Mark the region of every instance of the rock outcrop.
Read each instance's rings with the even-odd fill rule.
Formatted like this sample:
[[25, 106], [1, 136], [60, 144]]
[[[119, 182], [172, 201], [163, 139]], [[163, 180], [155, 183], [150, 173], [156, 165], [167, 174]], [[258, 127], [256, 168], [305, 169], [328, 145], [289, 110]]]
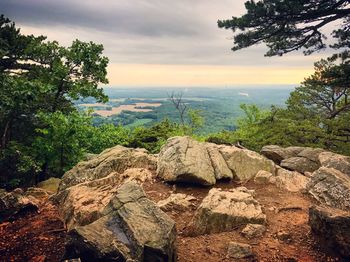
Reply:
[[311, 160], [305, 157], [301, 157], [297, 156], [299, 157], [293, 157], [286, 159], [282, 160], [282, 161], [280, 165], [284, 168], [292, 171], [296, 171], [300, 173], [311, 172], [313, 172], [317, 170], [320, 166], [318, 163]]
[[311, 181], [308, 183], [307, 188], [308, 192], [318, 201], [332, 207], [338, 208], [344, 210], [350, 210], [350, 177], [339, 171], [335, 169], [331, 168], [322, 167], [315, 172], [311, 178]]
[[21, 189], [17, 188], [11, 192], [4, 192], [0, 193], [0, 222], [1, 222], [7, 219], [11, 219], [23, 213], [28, 212], [37, 211], [38, 209], [39, 200], [29, 195], [25, 195], [25, 192]]
[[211, 189], [208, 194], [203, 200], [196, 212], [192, 221], [193, 233], [198, 234], [214, 233], [228, 231], [232, 230], [238, 226], [251, 223], [258, 224], [264, 224], [266, 220], [266, 216], [262, 211], [261, 207], [257, 201], [253, 198], [254, 192], [243, 187], [239, 188], [236, 188], [229, 191], [224, 191], [217, 188]]
[[175, 137], [168, 140], [166, 145], [163, 146], [159, 154], [158, 167], [157, 172], [158, 176], [168, 182], [185, 182], [209, 186], [216, 184], [215, 172], [208, 152], [204, 144], [196, 141], [188, 137]]
[[246, 181], [252, 179], [258, 172], [262, 170], [275, 174], [276, 170], [276, 166], [272, 161], [261, 155], [253, 151], [232, 146], [225, 146], [223, 145], [218, 147], [225, 160], [228, 166], [232, 171], [236, 180], [242, 181]]
[[100, 154], [87, 161], [80, 162], [63, 176], [58, 191], [61, 191], [67, 188], [84, 182], [91, 181], [105, 177], [111, 174], [112, 172], [120, 174], [124, 173], [127, 169], [134, 168], [145, 168], [151, 170], [156, 170], [157, 158], [151, 155], [144, 149], [132, 149], [121, 146], [117, 146], [112, 148], [107, 149]]
[[257, 153], [246, 149], [242, 149], [234, 146], [217, 145], [209, 143], [200, 143], [188, 137], [175, 137], [168, 140], [167, 144], [162, 148], [159, 156], [157, 173], [159, 177], [168, 182], [184, 182], [205, 185], [214, 185], [218, 179], [234, 179], [242, 181], [246, 181], [254, 177], [259, 170], [264, 170], [275, 174], [275, 165], [272, 161]]
[[325, 245], [331, 250], [336, 250], [340, 252], [344, 257], [350, 258], [350, 213], [340, 210], [332, 208], [325, 208], [312, 206], [309, 210], [309, 224], [313, 232], [321, 241], [321, 245]]
[[176, 254], [175, 245], [176, 235], [175, 222], [159, 209], [153, 202], [146, 198], [145, 194], [140, 186], [135, 182], [131, 181], [125, 183], [118, 188], [114, 196], [104, 208], [102, 212], [102, 217], [87, 225], [74, 227], [68, 233], [68, 238], [66, 248], [65, 259], [80, 257], [84, 261], [176, 261]]
[[266, 145], [268, 146], [264, 146], [261, 150], [261, 154], [272, 160], [278, 165], [282, 162], [281, 161], [288, 158], [295, 157], [305, 148], [301, 147], [289, 147], [285, 148], [275, 145]]
[[323, 152], [318, 156], [319, 161], [323, 167], [332, 168], [337, 170], [349, 176], [350, 178], [350, 157], [337, 154], [330, 152]]
[[278, 168], [276, 177], [270, 177], [270, 182], [274, 184], [278, 187], [284, 189], [285, 189], [291, 192], [296, 192], [305, 190], [309, 181], [311, 179], [295, 171], [290, 171], [282, 168]]

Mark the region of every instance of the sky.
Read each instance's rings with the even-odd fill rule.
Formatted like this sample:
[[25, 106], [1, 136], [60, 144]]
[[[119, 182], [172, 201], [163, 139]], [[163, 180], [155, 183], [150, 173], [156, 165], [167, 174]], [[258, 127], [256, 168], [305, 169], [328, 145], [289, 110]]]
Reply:
[[264, 45], [259, 45], [235, 52], [231, 52], [232, 42], [232, 32], [217, 28], [217, 19], [226, 19], [244, 14], [244, 0], [89, 0], [0, 0], [0, 12], [14, 21], [24, 34], [45, 35], [50, 40], [57, 40], [63, 45], [67, 46], [76, 39], [104, 44], [105, 49], [104, 53], [110, 60], [108, 71], [109, 85], [124, 87], [162, 87], [166, 86], [191, 87], [225, 87], [245, 85], [270, 85], [299, 84], [304, 78], [313, 72], [313, 63], [321, 58], [327, 56], [325, 52], [317, 53], [310, 56], [305, 56], [300, 52], [296, 52], [280, 57], [267, 58], [263, 56], [267, 50]]

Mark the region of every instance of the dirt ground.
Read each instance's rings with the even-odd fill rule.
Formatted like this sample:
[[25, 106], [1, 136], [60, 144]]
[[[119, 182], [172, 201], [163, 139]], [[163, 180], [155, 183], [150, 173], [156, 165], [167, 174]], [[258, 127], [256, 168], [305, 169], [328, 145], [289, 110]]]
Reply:
[[[172, 193], [186, 193], [197, 198], [190, 209], [184, 212], [172, 211], [166, 213], [176, 221], [178, 235], [177, 244], [178, 262], [195, 262], [234, 261], [227, 258], [227, 244], [232, 241], [250, 244], [256, 256], [248, 260], [240, 261], [263, 261], [267, 262], [280, 261], [295, 262], [345, 261], [334, 255], [325, 254], [323, 249], [319, 245], [310, 231], [308, 224], [308, 207], [313, 204], [311, 199], [300, 193], [292, 193], [279, 189], [272, 185], [258, 185], [251, 183], [239, 185], [232, 182], [220, 183], [215, 186], [225, 189], [241, 186], [245, 186], [249, 189], [254, 189], [256, 193], [255, 197], [260, 203], [267, 218], [267, 230], [262, 237], [248, 240], [240, 235], [241, 227], [234, 231], [193, 237], [189, 225], [193, 215], [196, 209], [211, 188], [196, 187], [185, 185], [169, 185], [160, 181], [146, 182], [143, 186], [145, 191], [149, 198], [156, 202], [166, 198]], [[0, 261], [59, 261], [64, 251], [65, 232], [63, 224], [59, 218], [57, 208], [48, 202], [36, 213], [31, 213], [12, 222], [6, 222], [0, 225]]]

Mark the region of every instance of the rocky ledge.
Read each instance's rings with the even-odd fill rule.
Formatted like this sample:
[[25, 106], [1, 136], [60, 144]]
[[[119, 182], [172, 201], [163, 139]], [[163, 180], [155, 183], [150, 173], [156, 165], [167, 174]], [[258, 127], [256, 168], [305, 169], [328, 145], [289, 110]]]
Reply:
[[[50, 198], [56, 204], [67, 229], [64, 259], [79, 259], [83, 261], [176, 261], [178, 248], [187, 250], [183, 237], [190, 236], [187, 241], [191, 242], [191, 237], [196, 236], [198, 240], [220, 234], [220, 239], [225, 239], [226, 234], [231, 233], [237, 236], [226, 243], [224, 259], [253, 259], [266, 256], [262, 250], [248, 244], [255, 239], [261, 239], [264, 247], [264, 237], [268, 239], [276, 237], [279, 242], [291, 244], [296, 238], [289, 233], [278, 231], [279, 225], [275, 218], [287, 220], [297, 231], [304, 232], [301, 236], [306, 241], [316, 240], [326, 249], [337, 249], [340, 256], [349, 257], [350, 199], [350, 158], [320, 149], [300, 147], [265, 146], [260, 153], [232, 146], [198, 142], [188, 137], [175, 137], [168, 140], [158, 156], [149, 154], [145, 149], [131, 149], [119, 146], [107, 150], [77, 165], [63, 176], [56, 194]], [[4, 219], [13, 216], [25, 208], [31, 198], [32, 206], [37, 204], [32, 188], [27, 193], [19, 190], [9, 193], [0, 193], [0, 212]], [[306, 244], [302, 243], [295, 255], [305, 259], [304, 249]], [[324, 257], [308, 254], [309, 261], [321, 261]], [[209, 258], [219, 256], [212, 252], [210, 247], [205, 248]], [[176, 188], [185, 186], [189, 190], [178, 193]], [[267, 261], [282, 261], [269, 256]], [[190, 256], [196, 258], [194, 251], [188, 251]], [[309, 227], [314, 235], [307, 235]], [[168, 188], [165, 193], [158, 190], [163, 188]], [[273, 198], [285, 201], [283, 205]], [[181, 253], [181, 260], [186, 261]], [[300, 224], [302, 219], [306, 224]]]

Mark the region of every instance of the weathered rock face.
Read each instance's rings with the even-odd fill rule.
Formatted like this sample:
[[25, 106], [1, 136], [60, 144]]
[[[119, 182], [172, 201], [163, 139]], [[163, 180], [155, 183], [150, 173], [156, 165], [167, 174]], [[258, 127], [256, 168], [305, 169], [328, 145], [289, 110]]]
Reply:
[[258, 184], [266, 184], [270, 183], [270, 181], [273, 176], [271, 173], [266, 171], [260, 170], [256, 175], [254, 178], [254, 182]]
[[20, 189], [16, 189], [11, 192], [7, 193], [8, 192], [2, 192], [0, 195], [0, 222], [6, 219], [8, 219], [27, 211], [34, 211], [38, 210], [38, 207], [39, 201], [35, 198], [31, 196], [25, 196], [24, 190]]
[[331, 250], [338, 250], [344, 257], [350, 258], [350, 213], [339, 210], [332, 208], [323, 208], [314, 206], [309, 209], [309, 224], [313, 232], [322, 240], [320, 245], [324, 244]]
[[295, 171], [290, 171], [282, 168], [278, 168], [277, 172], [277, 176], [273, 177], [270, 178], [270, 182], [274, 184], [278, 187], [292, 192], [296, 192], [305, 190], [307, 185], [310, 180], [311, 179]]
[[318, 159], [322, 166], [329, 168], [333, 168], [349, 176], [350, 178], [350, 157], [345, 156], [337, 154], [330, 152], [323, 152], [319, 155]]
[[292, 157], [296, 157], [298, 153], [299, 153], [304, 149], [301, 147], [291, 147], [285, 148], [275, 145], [266, 145], [268, 146], [264, 146], [261, 150], [261, 154], [265, 156], [269, 159], [273, 160], [276, 164], [280, 164], [282, 160]]
[[275, 174], [275, 165], [272, 161], [257, 153], [246, 149], [242, 149], [232, 146], [219, 146], [219, 149], [223, 156], [228, 166], [234, 174], [236, 179], [244, 181], [251, 179], [261, 170], [263, 170]]
[[313, 172], [319, 168], [320, 166], [319, 164], [307, 158], [303, 157], [292, 157], [287, 159], [286, 159], [281, 162], [281, 167], [285, 168], [292, 171], [296, 171], [300, 173], [311, 172]]
[[308, 192], [316, 199], [320, 202], [328, 205], [332, 207], [338, 208], [344, 210], [350, 210], [350, 177], [339, 171], [335, 169], [331, 168], [322, 167], [316, 171], [311, 178], [311, 181], [308, 183], [307, 188]]
[[225, 179], [233, 179], [246, 181], [254, 177], [258, 171], [263, 170], [273, 173], [275, 172], [275, 165], [272, 161], [257, 153], [246, 149], [241, 149], [237, 147], [233, 146], [217, 145], [209, 143], [200, 143], [188, 137], [175, 137], [168, 140], [168, 142], [162, 149], [159, 155], [158, 168], [157, 172], [159, 177], [169, 182], [185, 182], [194, 183], [202, 185], [214, 185], [216, 180]]
[[319, 163], [319, 156], [322, 152], [326, 151], [320, 148], [307, 148], [309, 147], [305, 148], [298, 154], [299, 157], [303, 157], [308, 159], [314, 162]]
[[158, 168], [157, 171], [158, 176], [168, 182], [186, 182], [204, 185], [213, 185], [216, 183], [215, 172], [210, 159], [209, 154], [204, 144], [196, 141], [188, 137], [175, 137], [168, 140], [167, 144], [162, 148], [159, 154]]
[[108, 176], [113, 172], [121, 174], [126, 170], [132, 168], [144, 168], [152, 170], [156, 170], [157, 161], [155, 157], [151, 155], [149, 155], [145, 149], [132, 149], [121, 146], [117, 146], [112, 148], [111, 148], [104, 151], [100, 154], [87, 161], [80, 162], [63, 176], [58, 191], [61, 191], [67, 188], [81, 183], [98, 179]]
[[266, 216], [263, 213], [259, 204], [253, 197], [254, 192], [243, 187], [230, 190], [231, 191], [225, 191], [215, 188], [210, 190], [208, 194], [204, 199], [196, 212], [192, 221], [193, 232], [197, 234], [215, 233], [219, 232], [230, 231], [239, 225], [251, 223], [258, 224], [264, 224], [266, 220]]
[[120, 178], [117, 174], [114, 173], [104, 178], [86, 182], [70, 187], [60, 192], [55, 196], [54, 200], [58, 205], [60, 213], [68, 229], [71, 229], [75, 227], [87, 225], [102, 217], [102, 213], [104, 208], [115, 195], [120, 184]]
[[183, 211], [187, 209], [193, 205], [193, 203], [192, 202], [196, 200], [196, 198], [192, 196], [184, 194], [179, 193], [177, 194], [171, 194], [167, 199], [159, 201], [157, 204], [163, 211], [168, 211], [172, 210]]
[[135, 182], [127, 182], [118, 188], [114, 196], [105, 207], [102, 212], [103, 216], [95, 221], [84, 226], [76, 227], [69, 231], [67, 244], [66, 248], [65, 259], [80, 257], [84, 261], [171, 261], [176, 261], [176, 255], [175, 244], [176, 234], [175, 223], [151, 201], [147, 199], [141, 187]]
[[219, 150], [217, 145], [210, 143], [206, 143], [204, 144], [207, 150], [213, 167], [216, 180], [225, 179], [232, 179], [234, 175], [227, 165], [227, 164], [220, 151]]

